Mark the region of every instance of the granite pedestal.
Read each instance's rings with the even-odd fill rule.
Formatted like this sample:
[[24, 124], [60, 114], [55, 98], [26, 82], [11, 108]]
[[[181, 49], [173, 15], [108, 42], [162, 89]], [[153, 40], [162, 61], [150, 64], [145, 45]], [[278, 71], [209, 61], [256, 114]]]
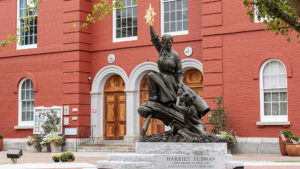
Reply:
[[226, 143], [180, 143], [172, 142], [174, 143], [166, 142], [136, 142], [136, 154], [109, 154], [106, 161], [100, 161], [96, 164], [98, 169], [227, 169], [242, 168], [243, 164], [237, 161], [233, 161], [232, 155], [227, 153], [227, 147]]

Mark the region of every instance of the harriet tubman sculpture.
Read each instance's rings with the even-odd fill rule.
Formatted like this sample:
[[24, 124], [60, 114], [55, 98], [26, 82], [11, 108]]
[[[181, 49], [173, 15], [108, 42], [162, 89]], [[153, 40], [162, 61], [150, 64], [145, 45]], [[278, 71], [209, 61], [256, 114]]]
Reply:
[[139, 107], [138, 111], [141, 116], [146, 118], [141, 134], [142, 137], [147, 130], [150, 119], [155, 118], [161, 120], [166, 125], [170, 125], [173, 132], [175, 133], [179, 133], [185, 136], [198, 135], [206, 135], [205, 127], [201, 121], [201, 117], [205, 115], [210, 109], [206, 102], [192, 90], [183, 83], [183, 72], [180, 57], [177, 52], [172, 49], [173, 37], [168, 34], [163, 35], [161, 42], [152, 25], [155, 12], [149, 14], [150, 7], [145, 17], [151, 17], [147, 18], [147, 22], [150, 26], [150, 31], [152, 44], [154, 45], [159, 55], [157, 63], [158, 65], [159, 73], [148, 73], [147, 78], [147, 82], [149, 94], [149, 101]]

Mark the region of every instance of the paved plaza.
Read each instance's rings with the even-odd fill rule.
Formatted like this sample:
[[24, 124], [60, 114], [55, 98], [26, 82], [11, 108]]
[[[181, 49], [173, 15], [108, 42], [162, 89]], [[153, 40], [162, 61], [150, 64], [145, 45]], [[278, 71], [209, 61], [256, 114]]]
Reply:
[[[17, 164], [12, 164], [10, 160], [6, 156], [7, 151], [0, 151], [0, 169], [54, 169], [58, 168], [73, 169], [96, 169], [96, 165], [97, 161], [106, 159], [106, 155], [112, 153], [96, 152], [74, 152], [76, 158], [74, 162], [64, 162], [54, 163], [51, 158], [52, 155], [58, 153], [47, 153], [45, 152], [41, 153], [23, 152], [23, 156], [18, 160]], [[281, 156], [280, 154], [233, 154], [234, 160], [243, 161], [245, 165], [245, 169], [300, 169], [300, 157]]]

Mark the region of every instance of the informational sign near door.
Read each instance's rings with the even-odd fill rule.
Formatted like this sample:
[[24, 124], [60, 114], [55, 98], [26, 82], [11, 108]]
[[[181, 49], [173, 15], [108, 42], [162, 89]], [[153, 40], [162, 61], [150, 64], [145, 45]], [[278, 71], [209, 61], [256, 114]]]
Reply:
[[62, 107], [58, 106], [53, 106], [51, 107], [35, 107], [34, 110], [34, 125], [33, 134], [44, 134], [43, 124], [46, 122], [49, 116], [56, 116], [59, 118], [59, 122], [57, 126], [58, 130], [59, 133], [62, 134], [62, 116], [63, 112], [62, 111]]

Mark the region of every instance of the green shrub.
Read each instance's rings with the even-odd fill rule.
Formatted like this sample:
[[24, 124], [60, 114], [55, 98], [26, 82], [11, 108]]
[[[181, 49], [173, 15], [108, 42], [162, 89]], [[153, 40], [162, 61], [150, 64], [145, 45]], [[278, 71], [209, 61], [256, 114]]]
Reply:
[[291, 131], [289, 130], [284, 130], [282, 131], [285, 137], [287, 138], [291, 138], [293, 136]]
[[296, 142], [300, 142], [299, 141], [300, 138], [297, 136], [292, 136], [291, 138], [295, 140]]
[[60, 157], [60, 160], [63, 162], [65, 162], [69, 160], [70, 159], [72, 159], [73, 162], [75, 159], [75, 154], [74, 156], [73, 152], [69, 151], [65, 152], [63, 152]]
[[4, 135], [0, 134], [0, 138], [3, 138], [3, 136]]
[[208, 116], [208, 120], [212, 125], [211, 133], [212, 132], [218, 134], [219, 132], [227, 130], [226, 129], [227, 124], [228, 126], [228, 122], [227, 120], [228, 114], [225, 113], [225, 108], [221, 105], [223, 105], [223, 100], [222, 96], [220, 96], [216, 98], [215, 97], [214, 102], [217, 106], [213, 109], [211, 114]]

